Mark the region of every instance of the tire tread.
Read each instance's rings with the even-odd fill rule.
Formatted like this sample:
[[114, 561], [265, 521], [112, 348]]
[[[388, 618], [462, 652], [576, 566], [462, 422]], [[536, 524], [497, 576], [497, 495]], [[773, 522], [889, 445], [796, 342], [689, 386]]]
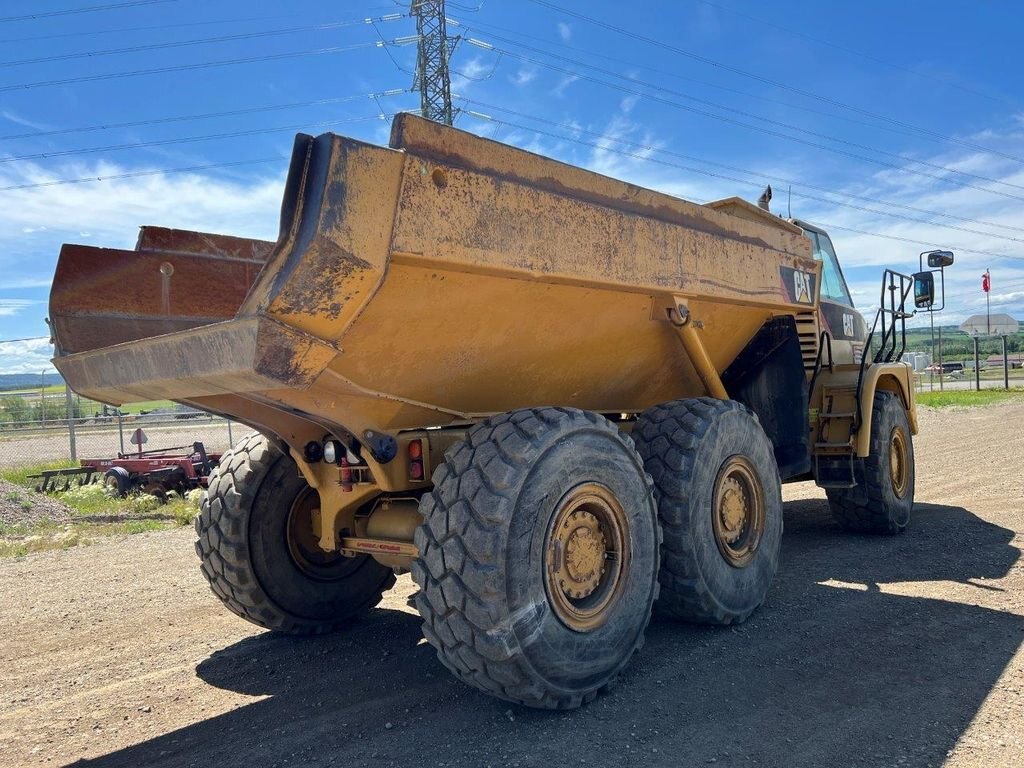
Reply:
[[253, 433], [245, 437], [226, 453], [212, 475], [195, 524], [196, 535], [195, 550], [201, 562], [200, 569], [215, 595], [236, 615], [266, 629], [289, 634], [321, 634], [335, 630], [354, 615], [376, 606], [395, 581], [393, 573], [377, 591], [371, 591], [353, 611], [332, 621], [318, 621], [294, 615], [275, 603], [260, 584], [248, 555], [248, 516], [263, 479], [282, 454], [263, 434]]
[[[433, 476], [434, 488], [422, 498], [419, 510], [425, 519], [414, 537], [421, 556], [413, 564], [413, 577], [420, 589], [415, 602], [422, 618], [424, 635], [436, 650], [439, 659], [458, 679], [504, 700], [545, 709], [571, 709], [586, 703], [609, 686], [608, 682], [593, 691], [571, 692], [548, 686], [522, 657], [505, 611], [503, 556], [518, 488], [538, 455], [549, 444], [551, 432], [570, 427], [587, 427], [613, 434], [632, 452], [636, 452], [630, 439], [599, 414], [568, 408], [550, 407], [515, 411], [495, 416], [471, 428], [462, 442], [452, 447]], [[642, 648], [645, 623], [626, 659]], [[652, 480], [645, 474], [649, 489]]]

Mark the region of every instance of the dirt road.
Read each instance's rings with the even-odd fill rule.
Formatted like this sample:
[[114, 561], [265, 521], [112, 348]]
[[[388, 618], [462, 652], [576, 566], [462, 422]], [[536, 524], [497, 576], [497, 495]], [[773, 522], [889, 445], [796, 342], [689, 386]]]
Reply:
[[652, 622], [646, 646], [615, 690], [582, 710], [568, 713], [535, 712], [487, 698], [450, 678], [421, 638], [416, 616], [404, 603], [413, 588], [407, 576], [372, 615], [341, 635], [301, 640], [273, 637], [223, 611], [198, 574], [188, 531], [150, 534], [0, 563], [0, 764], [118, 766], [640, 766], [1024, 766], [1024, 501], [1024, 404], [923, 414], [918, 450], [918, 500], [912, 531], [894, 539], [842, 535], [830, 520], [822, 494], [812, 486], [787, 487], [784, 565], [767, 604], [740, 628], [718, 629]]

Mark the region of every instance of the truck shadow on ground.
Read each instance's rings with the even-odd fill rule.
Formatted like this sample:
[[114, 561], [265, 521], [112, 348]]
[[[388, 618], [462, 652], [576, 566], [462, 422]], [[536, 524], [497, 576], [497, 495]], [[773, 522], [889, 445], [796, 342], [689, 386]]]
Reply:
[[[842, 534], [831, 521], [823, 500], [787, 503], [783, 567], [768, 602], [746, 625], [730, 629], [696, 627], [656, 619], [649, 628], [647, 644], [614, 690], [582, 710], [565, 713], [536, 712], [485, 697], [453, 680], [421, 639], [418, 617], [401, 611], [377, 610], [348, 632], [329, 637], [296, 640], [260, 634], [215, 653], [198, 665], [196, 675], [212, 686], [267, 698], [80, 765], [100, 766], [443, 765], [672, 765], [760, 766], [941, 765], [1024, 639], [1024, 618], [970, 603], [994, 598], [988, 580], [1005, 576], [1021, 556], [1010, 530], [985, 522], [963, 508], [918, 504], [913, 529], [901, 537], [880, 538]], [[893, 594], [908, 582], [953, 582], [957, 585], [936, 599]]]

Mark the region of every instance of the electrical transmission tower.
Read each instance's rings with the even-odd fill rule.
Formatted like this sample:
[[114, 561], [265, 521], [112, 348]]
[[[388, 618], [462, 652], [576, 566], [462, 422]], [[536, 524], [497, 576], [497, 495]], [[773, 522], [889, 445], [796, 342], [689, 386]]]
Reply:
[[421, 114], [426, 118], [449, 125], [453, 125], [453, 112], [448, 62], [451, 54], [445, 19], [445, 0], [412, 0], [411, 11], [416, 18], [418, 41], [417, 67], [413, 87], [419, 90], [421, 95]]

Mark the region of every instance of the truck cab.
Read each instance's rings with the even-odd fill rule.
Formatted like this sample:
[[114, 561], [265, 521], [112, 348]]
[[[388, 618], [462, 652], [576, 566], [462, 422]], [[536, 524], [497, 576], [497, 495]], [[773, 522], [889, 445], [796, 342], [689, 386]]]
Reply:
[[811, 244], [814, 259], [822, 263], [819, 319], [820, 329], [831, 337], [831, 347], [835, 364], [859, 364], [862, 356], [868, 333], [864, 317], [856, 310], [838, 258], [829, 236], [824, 230], [799, 219], [788, 219], [791, 223], [801, 228]]

